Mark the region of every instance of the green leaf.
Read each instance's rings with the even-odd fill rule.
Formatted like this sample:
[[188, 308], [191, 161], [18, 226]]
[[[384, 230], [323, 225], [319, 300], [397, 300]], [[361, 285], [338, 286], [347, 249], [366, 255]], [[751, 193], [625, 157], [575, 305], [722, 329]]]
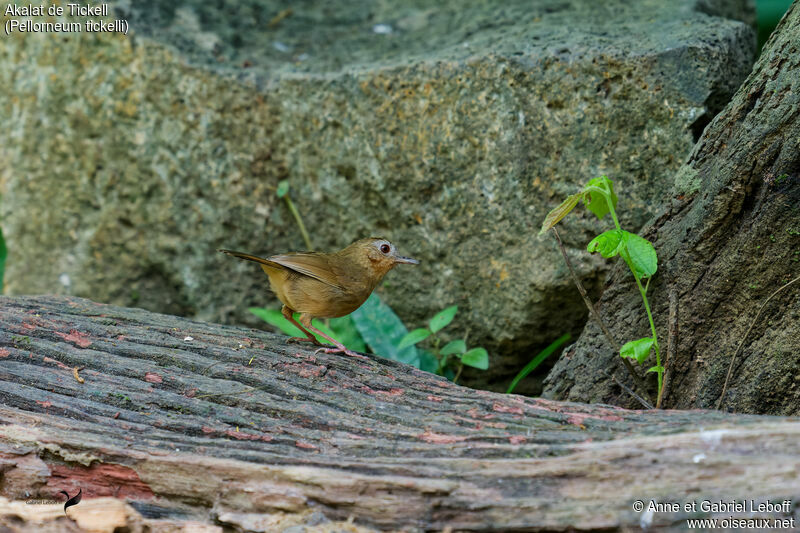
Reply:
[[399, 349], [414, 345], [430, 336], [432, 333], [431, 331], [425, 328], [419, 328], [410, 332], [403, 337], [398, 344], [397, 347]]
[[630, 265], [636, 271], [638, 278], [644, 278], [653, 276], [657, 270], [657, 254], [651, 242], [635, 234], [625, 231], [625, 242], [628, 255], [626, 259]]
[[467, 349], [464, 339], [458, 339], [449, 342], [439, 351], [440, 355], [445, 356], [443, 355], [463, 354]]
[[458, 310], [458, 306], [451, 306], [437, 313], [429, 322], [429, 326], [432, 333], [436, 333], [445, 327], [450, 324]]
[[609, 178], [605, 175], [601, 175], [601, 176], [593, 178], [589, 180], [584, 188], [584, 190], [588, 189], [592, 187], [596, 187], [605, 190], [606, 185], [610, 185], [613, 190], [613, 184]]
[[418, 368], [424, 371], [430, 372], [435, 374], [438, 369], [438, 361], [434, 355], [430, 352], [426, 350], [417, 348], [419, 355], [419, 363]]
[[487, 351], [483, 347], [478, 347], [470, 350], [460, 356], [461, 362], [465, 365], [484, 370], [488, 369], [489, 365], [489, 360]]
[[624, 231], [615, 229], [606, 231], [596, 237], [588, 244], [587, 249], [590, 253], [599, 252], [605, 258], [610, 258], [616, 256], [622, 249], [624, 245]]
[[578, 193], [571, 195], [558, 206], [549, 212], [543, 222], [539, 235], [544, 233], [552, 228], [572, 210], [576, 206], [582, 195], [582, 193]]
[[654, 339], [649, 337], [627, 342], [620, 350], [620, 354], [622, 357], [626, 357], [634, 359], [641, 365], [648, 357], [654, 342]]
[[288, 180], [282, 180], [278, 183], [277, 190], [277, 195], [279, 198], [283, 198], [289, 191], [289, 184]]
[[413, 346], [398, 348], [399, 341], [409, 332], [406, 327], [389, 306], [382, 302], [378, 296], [373, 293], [364, 304], [350, 315], [355, 325], [365, 342], [375, 354], [420, 368], [420, 357], [417, 349]]
[[599, 177], [591, 179], [584, 189], [583, 200], [587, 208], [596, 215], [599, 220], [611, 211], [608, 204], [609, 196], [613, 207], [616, 208], [618, 199], [613, 189], [613, 182], [606, 176], [604, 175]]
[[566, 333], [551, 343], [537, 354], [514, 378], [506, 392], [508, 393], [512, 393], [518, 383], [534, 370], [548, 357], [571, 338], [570, 334]]
[[648, 374], [650, 372], [663, 373], [664, 371], [664, 367], [662, 366], [653, 366], [647, 370]]

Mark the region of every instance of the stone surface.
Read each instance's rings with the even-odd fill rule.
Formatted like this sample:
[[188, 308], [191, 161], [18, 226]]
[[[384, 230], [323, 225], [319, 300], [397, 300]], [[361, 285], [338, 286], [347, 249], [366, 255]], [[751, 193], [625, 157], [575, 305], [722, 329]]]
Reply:
[[[279, 179], [289, 179], [292, 195], [318, 249], [335, 249], [366, 235], [385, 235], [423, 262], [419, 268], [390, 273], [381, 293], [411, 328], [444, 307], [456, 303], [462, 310], [449, 330], [491, 350], [491, 372], [466, 377], [473, 384], [502, 388], [537, 349], [566, 331], [579, 331], [586, 313], [551, 240], [535, 237], [544, 214], [588, 178], [605, 172], [617, 181], [625, 224], [636, 230], [672, 188], [672, 176], [704, 127], [751, 69], [754, 35], [747, 24], [717, 15], [751, 18], [746, 2], [579, 1], [504, 2], [501, 9], [476, 0], [437, 4], [350, 2], [304, 4], [280, 15], [285, 3], [162, 2], [143, 8], [124, 1], [114, 4], [133, 30], [130, 36], [102, 34], [18, 34], [3, 38], [0, 48], [0, 182], [2, 224], [9, 247], [7, 293], [64, 293], [212, 320], [257, 324], [246, 307], [275, 303], [259, 270], [214, 253], [219, 246], [264, 254], [305, 248], [294, 220], [274, 192]], [[591, 289], [598, 290], [607, 266], [577, 251], [574, 260]], [[581, 250], [597, 228], [590, 220], [576, 219], [566, 224], [566, 243]]]

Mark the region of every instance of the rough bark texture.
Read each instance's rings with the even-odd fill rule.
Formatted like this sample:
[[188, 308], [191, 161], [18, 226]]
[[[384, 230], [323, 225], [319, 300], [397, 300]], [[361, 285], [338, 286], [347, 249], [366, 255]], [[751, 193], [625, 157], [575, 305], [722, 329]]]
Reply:
[[[376, 357], [363, 360], [284, 345], [284, 338], [260, 331], [207, 323], [61, 297], [5, 298], [0, 298], [0, 495], [13, 500], [58, 497], [59, 489], [74, 494], [80, 487], [87, 502], [102, 495], [124, 499], [138, 512], [115, 508], [115, 519], [126, 516], [135, 532], [144, 519], [171, 523], [198, 522], [246, 531], [279, 531], [310, 521], [354, 519], [354, 524], [377, 530], [442, 530], [489, 531], [600, 530], [638, 528], [641, 522], [682, 528], [688, 512], [643, 514], [631, 510], [634, 500], [684, 503], [706, 499], [798, 499], [800, 459], [795, 452], [800, 426], [796, 420], [705, 411], [631, 411], [609, 406], [565, 403], [467, 389], [404, 365]], [[20, 514], [0, 504], [0, 520], [8, 521]], [[323, 532], [324, 524], [303, 526]], [[67, 513], [81, 512], [82, 502]]]
[[[662, 214], [643, 233], [654, 242], [660, 257], [660, 270], [650, 291], [663, 353], [667, 348], [668, 291], [675, 290], [679, 296], [678, 341], [675, 360], [667, 362], [672, 384], [665, 405], [680, 408], [716, 406], [731, 359], [762, 304], [772, 292], [800, 274], [800, 6], [795, 2], [766, 46], [756, 66], [727, 108], [710, 124], [688, 160], [676, 176], [676, 195]], [[734, 368], [724, 403], [726, 409], [753, 413], [800, 414], [800, 302], [797, 283], [772, 299], [747, 337]], [[551, 398], [633, 405], [598, 369], [616, 367], [617, 362], [595, 324], [589, 324], [578, 342], [563, 357], [548, 378], [545, 395]], [[646, 336], [649, 332], [640, 297], [626, 272], [618, 268], [602, 298], [600, 308], [620, 341]]]

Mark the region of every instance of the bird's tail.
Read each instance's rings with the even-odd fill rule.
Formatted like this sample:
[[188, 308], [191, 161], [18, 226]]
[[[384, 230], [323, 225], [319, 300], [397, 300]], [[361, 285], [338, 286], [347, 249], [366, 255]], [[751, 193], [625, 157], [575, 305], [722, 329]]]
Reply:
[[271, 260], [245, 253], [223, 249], [219, 249], [218, 251], [238, 258], [259, 263], [263, 271], [269, 276], [271, 280], [273, 275], [289, 271], [286, 267]]
[[218, 251], [238, 258], [255, 262], [265, 265], [271, 266], [275, 266], [274, 262], [264, 258], [241, 252], [223, 249], [219, 249]]

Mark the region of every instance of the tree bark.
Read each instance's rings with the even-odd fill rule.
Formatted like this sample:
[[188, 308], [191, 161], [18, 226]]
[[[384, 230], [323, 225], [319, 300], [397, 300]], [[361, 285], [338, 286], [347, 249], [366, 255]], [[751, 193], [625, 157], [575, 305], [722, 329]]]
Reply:
[[[246, 531], [278, 531], [314, 516], [341, 521], [353, 517], [355, 524], [371, 530], [539, 531], [638, 529], [642, 519], [663, 526], [683, 527], [686, 518], [705, 513], [661, 512], [648, 516], [631, 509], [635, 500], [680, 503], [725, 499], [800, 498], [796, 476], [800, 463], [796, 448], [800, 425], [796, 420], [705, 411], [634, 411], [602, 405], [583, 405], [472, 390], [405, 365], [374, 356], [364, 360], [333, 354], [315, 354], [310, 348], [284, 344], [285, 338], [262, 331], [207, 323], [63, 297], [3, 297], [0, 304], [0, 494], [7, 499], [56, 498], [82, 490], [84, 501], [106, 496], [125, 500], [139, 513], [128, 529], [138, 532], [143, 519], [216, 525]], [[0, 525], [8, 518], [8, 505], [0, 505]], [[136, 515], [126, 507], [114, 516]], [[324, 523], [306, 531], [329, 531]], [[80, 512], [82, 503], [68, 509], [68, 514]]]
[[[775, 295], [755, 322], [761, 306], [774, 291], [800, 275], [800, 28], [800, 6], [795, 1], [765, 47], [753, 71], [726, 108], [709, 125], [687, 161], [675, 177], [676, 194], [642, 233], [655, 244], [659, 257], [659, 270], [647, 294], [654, 311], [663, 357], [667, 351], [668, 328], [678, 332], [674, 360], [669, 361], [667, 370], [670, 387], [664, 405], [677, 408], [706, 408], [718, 406], [732, 357], [741, 341], [745, 340], [731, 368], [731, 379], [721, 405], [726, 409], [749, 413], [800, 414], [800, 321], [800, 282]], [[546, 398], [606, 402], [626, 406], [635, 405], [614, 383], [604, 378], [601, 369], [618, 369], [616, 358], [594, 324], [589, 323], [577, 343], [566, 352], [546, 381]], [[649, 335], [649, 325], [631, 276], [622, 268], [617, 268], [598, 307], [620, 342]], [[675, 291], [680, 299], [677, 329], [668, 325], [669, 291]], [[623, 373], [617, 372], [618, 379], [629, 380]], [[652, 357], [643, 368], [656, 364]]]

